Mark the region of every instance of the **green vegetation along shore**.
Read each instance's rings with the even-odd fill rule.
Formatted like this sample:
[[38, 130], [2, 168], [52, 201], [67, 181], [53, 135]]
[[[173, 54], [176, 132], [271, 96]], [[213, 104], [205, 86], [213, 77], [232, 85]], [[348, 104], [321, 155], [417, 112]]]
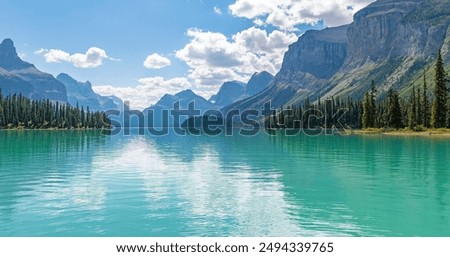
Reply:
[[86, 110], [82, 107], [73, 107], [68, 104], [56, 103], [49, 100], [33, 100], [21, 95], [13, 95], [4, 97], [0, 90], [0, 129], [41, 129], [45, 130], [68, 129], [96, 129], [109, 128], [109, 121], [104, 112], [91, 112], [88, 107]]
[[337, 124], [354, 131], [357, 134], [381, 134], [379, 133], [418, 135], [427, 134], [447, 134], [450, 128], [450, 101], [448, 84], [449, 80], [445, 71], [441, 52], [439, 51], [434, 70], [434, 84], [430, 87], [427, 83], [426, 73], [423, 74], [423, 83], [421, 87], [412, 89], [410, 97], [401, 98], [397, 90], [389, 89], [385, 98], [378, 98], [381, 88], [372, 80], [371, 87], [362, 100], [336, 98], [320, 99], [313, 103], [308, 99], [300, 106], [291, 106], [287, 108], [275, 111], [266, 118], [268, 127], [273, 129], [286, 128], [300, 128], [307, 129], [316, 127], [331, 128]]
[[347, 130], [346, 133], [348, 135], [382, 135], [405, 136], [429, 136], [446, 137], [450, 137], [450, 129], [428, 129], [421, 131], [414, 130], [408, 129], [401, 129], [397, 130], [393, 129], [375, 128], [371, 128], [373, 129], [353, 130]]

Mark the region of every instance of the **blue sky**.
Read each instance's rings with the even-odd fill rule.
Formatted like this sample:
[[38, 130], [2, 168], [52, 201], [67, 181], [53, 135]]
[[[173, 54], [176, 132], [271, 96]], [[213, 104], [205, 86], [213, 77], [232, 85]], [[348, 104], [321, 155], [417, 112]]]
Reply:
[[105, 95], [113, 94], [130, 101], [133, 107], [142, 108], [154, 103], [165, 93], [172, 93], [189, 88], [207, 98], [216, 91], [226, 80], [241, 80], [246, 82], [253, 73], [266, 70], [274, 74], [279, 70], [284, 52], [305, 30], [349, 23], [354, 12], [372, 1], [347, 0], [301, 1], [283, 0], [276, 1], [230, 0], [223, 1], [213, 0], [150, 0], [117, 1], [95, 0], [62, 1], [50, 0], [43, 1], [1, 0], [0, 5], [0, 39], [11, 38], [15, 43], [18, 52], [23, 59], [36, 65], [38, 69], [56, 75], [64, 71], [80, 81], [92, 81], [95, 91]]

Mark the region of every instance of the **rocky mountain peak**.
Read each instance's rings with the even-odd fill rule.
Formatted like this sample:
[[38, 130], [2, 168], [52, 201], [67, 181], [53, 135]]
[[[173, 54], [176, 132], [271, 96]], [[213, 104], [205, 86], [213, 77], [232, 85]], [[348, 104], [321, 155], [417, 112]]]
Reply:
[[32, 64], [22, 61], [18, 55], [16, 49], [12, 40], [8, 38], [9, 39], [4, 39], [0, 45], [0, 67], [4, 69], [9, 71], [13, 70], [26, 69], [24, 68], [34, 67]]
[[64, 82], [69, 84], [73, 84], [78, 83], [76, 80], [69, 75], [65, 73], [61, 73], [56, 77], [59, 81]]
[[274, 76], [269, 73], [265, 71], [261, 71], [263, 72], [255, 73], [248, 82], [246, 86], [246, 90], [245, 93], [249, 96], [255, 95], [265, 89], [272, 80], [273, 80]]
[[13, 41], [11, 39], [7, 38], [8, 39], [4, 39], [0, 45], [0, 49], [8, 49], [15, 52], [15, 49]]
[[185, 99], [194, 98], [198, 96], [192, 91], [193, 90], [187, 89], [185, 90], [184, 90], [180, 92], [175, 95], [176, 96], [180, 98], [187, 98]]
[[236, 81], [230, 81], [224, 83], [219, 90], [217, 94], [212, 96], [209, 100], [212, 103], [220, 108], [221, 108], [228, 105], [233, 103], [239, 99], [241, 97], [242, 97], [245, 92], [245, 88], [246, 84], [242, 82]]

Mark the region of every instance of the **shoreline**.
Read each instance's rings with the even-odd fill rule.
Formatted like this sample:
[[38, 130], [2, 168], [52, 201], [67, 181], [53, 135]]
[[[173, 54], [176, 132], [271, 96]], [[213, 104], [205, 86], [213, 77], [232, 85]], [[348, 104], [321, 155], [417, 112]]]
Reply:
[[[369, 129], [348, 129], [341, 132], [341, 135], [346, 136], [350, 135], [369, 136], [379, 135], [392, 136], [399, 136], [412, 137], [416, 136], [425, 137], [450, 137], [450, 129], [427, 129], [423, 131], [417, 131], [409, 129], [401, 129], [397, 130], [393, 129], [387, 129], [381, 128], [379, 129], [373, 128]], [[0, 131], [98, 131], [109, 130], [109, 128], [74, 128], [70, 129], [64, 128], [44, 128], [37, 129], [21, 128], [0, 128]]]
[[37, 129], [21, 128], [0, 128], [0, 131], [94, 131], [99, 130], [99, 131], [107, 129], [108, 128], [75, 128], [71, 129], [63, 128], [41, 128]]
[[450, 129], [427, 129], [423, 131], [416, 131], [409, 129], [401, 129], [397, 130], [391, 129], [384, 129], [380, 128], [382, 129], [376, 129], [354, 130], [350, 130], [346, 135], [376, 135], [399, 136], [407, 136], [438, 137], [450, 137]]

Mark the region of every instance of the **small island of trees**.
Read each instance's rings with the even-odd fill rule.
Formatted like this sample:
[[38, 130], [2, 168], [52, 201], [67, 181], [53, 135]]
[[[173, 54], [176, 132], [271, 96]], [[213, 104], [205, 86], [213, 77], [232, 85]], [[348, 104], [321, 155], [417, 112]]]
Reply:
[[99, 111], [95, 112], [90, 111], [88, 106], [85, 111], [84, 107], [73, 107], [68, 104], [64, 104], [47, 100], [32, 100], [20, 94], [15, 94], [4, 97], [0, 90], [0, 129], [95, 129], [110, 128], [109, 121], [104, 112]]

